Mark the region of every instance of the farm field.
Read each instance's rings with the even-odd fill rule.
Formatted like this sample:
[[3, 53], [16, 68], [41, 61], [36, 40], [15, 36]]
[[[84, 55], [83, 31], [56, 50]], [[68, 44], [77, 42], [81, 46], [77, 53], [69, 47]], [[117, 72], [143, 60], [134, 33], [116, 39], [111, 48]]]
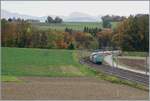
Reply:
[[35, 27], [40, 29], [41, 30], [53, 29], [56, 30], [65, 31], [63, 30], [67, 27], [68, 28], [70, 28], [77, 31], [83, 31], [84, 27], [95, 28], [95, 27], [100, 28], [102, 28], [102, 23], [100, 22], [66, 22], [54, 24], [50, 24], [39, 22], [41, 23], [32, 23], [33, 27], [34, 25]]
[[[33, 26], [40, 29], [41, 30], [53, 29], [56, 30], [64, 31], [66, 27], [69, 28], [70, 28], [76, 31], [83, 31], [84, 27], [93, 28], [97, 28], [95, 27], [100, 28], [104, 28], [102, 26], [102, 22], [69, 22], [57, 23], [53, 24], [55, 23], [51, 24], [49, 24], [42, 22], [44, 23], [41, 22], [39, 23], [32, 23]], [[111, 22], [112, 28], [113, 29], [117, 27], [118, 22]]]
[[80, 65], [77, 60], [75, 54], [76, 56], [75, 51], [69, 50], [63, 50], [51, 49], [53, 50], [45, 49], [35, 49], [17, 48], [2, 48], [2, 75], [6, 75], [21, 76], [78, 76], [93, 75], [93, 72], [92, 72], [83, 66]]
[[46, 77], [20, 77], [21, 80], [25, 82], [24, 83], [20, 82], [22, 83], [8, 82], [10, 83], [4, 82], [2, 84], [2, 99], [7, 100], [21, 100], [19, 99], [26, 100], [117, 100], [115, 99], [120, 100], [147, 100], [149, 96], [149, 93], [145, 91], [140, 90], [135, 88], [124, 85], [120, 85], [111, 83], [103, 80], [97, 80], [96, 78], [88, 77], [70, 77], [72, 78], [64, 77], [50, 77], [52, 78]]
[[[66, 29], [64, 28], [70, 28], [76, 31], [83, 31], [84, 27], [93, 28], [97, 28], [95, 27], [100, 28], [104, 28], [102, 26], [102, 22], [66, 22], [54, 24], [49, 24], [42, 22], [44, 23], [41, 22], [39, 23], [32, 23], [33, 26], [40, 29], [40, 30], [44, 30], [51, 29], [63, 31]], [[118, 22], [111, 22], [112, 26], [113, 29], [117, 27]]]
[[112, 29], [115, 29], [119, 23], [120, 22], [111, 22]]

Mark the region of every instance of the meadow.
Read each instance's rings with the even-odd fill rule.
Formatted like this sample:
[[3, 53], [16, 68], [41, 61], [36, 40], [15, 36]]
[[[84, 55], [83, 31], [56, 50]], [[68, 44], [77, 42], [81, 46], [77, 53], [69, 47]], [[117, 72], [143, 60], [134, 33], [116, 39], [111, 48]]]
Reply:
[[76, 51], [74, 50], [69, 50], [51, 49], [37, 49], [29, 48], [31, 49], [23, 48], [4, 48], [3, 46], [2, 51], [2, 75], [11, 76], [50, 76], [50, 77], [53, 76], [53, 77], [58, 76], [79, 76], [92, 75], [92, 71], [87, 68], [86, 68], [80, 64], [79, 63], [76, 56]]

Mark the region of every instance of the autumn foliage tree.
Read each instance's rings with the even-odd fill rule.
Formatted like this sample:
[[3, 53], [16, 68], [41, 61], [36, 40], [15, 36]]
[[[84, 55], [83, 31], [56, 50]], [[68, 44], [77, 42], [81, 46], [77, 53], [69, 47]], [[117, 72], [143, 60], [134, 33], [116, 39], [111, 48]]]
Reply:
[[76, 34], [75, 32], [74, 38], [75, 36], [76, 44], [77, 48], [82, 48], [89, 49], [93, 49], [98, 48], [98, 44], [96, 39], [89, 33], [77, 32]]
[[[23, 47], [42, 48], [46, 48], [51, 49], [49, 48], [68, 49], [74, 49], [78, 48], [91, 49], [95, 49], [105, 47], [119, 47], [123, 50], [128, 51], [148, 51], [149, 49], [149, 15], [147, 14], [140, 14], [133, 16], [129, 16], [128, 18], [113, 16], [110, 17], [108, 16], [105, 17], [105, 20], [110, 20], [110, 21], [114, 20], [121, 21], [118, 26], [114, 29], [108, 28], [98, 29], [100, 28], [92, 28], [84, 27], [84, 31], [74, 31], [73, 29], [67, 28], [63, 31], [53, 30], [54, 29], [42, 30], [38, 29], [35, 27], [28, 21], [20, 18], [16, 19], [15, 18], [6, 20], [7, 19], [1, 19], [1, 39], [2, 47]], [[59, 20], [59, 17], [54, 20]], [[51, 21], [51, 18], [49, 18], [49, 21]]]
[[97, 33], [96, 36], [99, 44], [99, 48], [101, 48], [104, 47], [102, 48], [107, 47], [111, 47], [112, 45], [112, 44], [111, 40], [113, 35], [113, 31], [110, 29], [103, 29], [102, 31]]
[[115, 33], [112, 39], [114, 44], [118, 45], [120, 47], [124, 50], [133, 51], [148, 51], [149, 47], [149, 27], [148, 29], [149, 25], [149, 15], [145, 14], [139, 14], [135, 16], [131, 16], [127, 18], [129, 19], [127, 19], [120, 23], [120, 24], [117, 29], [116, 29], [114, 33]]
[[10, 21], [12, 22], [5, 20], [7, 19], [3, 19], [2, 18], [1, 23], [2, 27], [1, 25], [2, 32], [1, 36], [2, 40], [2, 46], [13, 47], [26, 47], [28, 43], [26, 42], [29, 42], [29, 38], [31, 34], [31, 25], [25, 21], [24, 20], [16, 21]]

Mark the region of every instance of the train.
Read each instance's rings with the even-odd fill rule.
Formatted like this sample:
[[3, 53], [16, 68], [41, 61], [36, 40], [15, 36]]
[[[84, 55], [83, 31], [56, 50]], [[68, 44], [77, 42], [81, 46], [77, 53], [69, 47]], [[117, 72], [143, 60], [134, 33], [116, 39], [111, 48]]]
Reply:
[[96, 52], [95, 52], [91, 54], [90, 57], [90, 61], [96, 64], [102, 64], [104, 60], [104, 55]]
[[121, 55], [122, 53], [122, 51], [120, 50], [106, 51], [96, 50], [90, 54], [90, 61], [97, 64], [102, 64], [104, 60], [104, 58], [105, 56], [113, 54], [114, 55]]

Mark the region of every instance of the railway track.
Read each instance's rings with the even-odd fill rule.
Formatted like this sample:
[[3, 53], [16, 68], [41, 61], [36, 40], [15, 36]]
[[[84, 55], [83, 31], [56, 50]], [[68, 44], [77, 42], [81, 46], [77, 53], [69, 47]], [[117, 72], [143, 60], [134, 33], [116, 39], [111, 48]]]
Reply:
[[101, 65], [92, 63], [89, 59], [82, 59], [81, 58], [80, 63], [89, 65], [91, 68], [94, 68], [99, 71], [103, 72], [107, 74], [114, 75], [122, 79], [123, 79], [134, 82], [146, 85], [147, 86], [149, 86], [149, 75], [139, 74], [141, 73], [136, 73], [131, 71], [125, 70], [119, 68], [108, 66], [110, 65], [103, 64]]

